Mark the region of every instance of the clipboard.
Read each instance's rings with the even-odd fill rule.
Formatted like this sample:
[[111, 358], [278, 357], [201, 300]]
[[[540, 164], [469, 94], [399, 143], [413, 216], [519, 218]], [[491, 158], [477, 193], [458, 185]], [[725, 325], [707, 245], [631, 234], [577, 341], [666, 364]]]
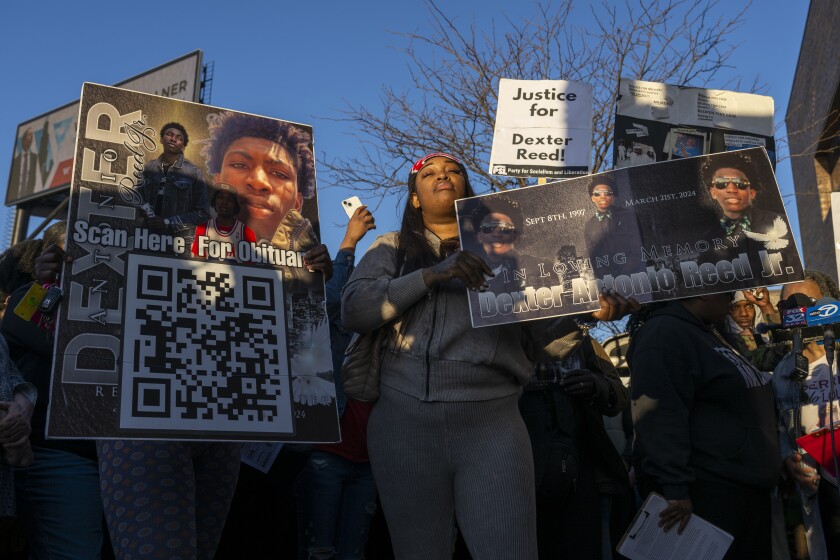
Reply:
[[686, 560], [722, 560], [734, 539], [730, 534], [693, 513], [682, 534], [678, 534], [675, 526], [666, 534], [658, 525], [659, 513], [667, 507], [667, 501], [660, 494], [650, 493], [615, 549], [630, 560], [654, 560], [664, 558], [678, 558]]

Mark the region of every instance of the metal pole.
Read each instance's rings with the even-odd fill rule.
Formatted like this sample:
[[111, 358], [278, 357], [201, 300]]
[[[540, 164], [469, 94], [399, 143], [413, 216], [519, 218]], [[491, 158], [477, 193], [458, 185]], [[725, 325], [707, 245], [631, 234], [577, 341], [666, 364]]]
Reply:
[[30, 215], [30, 211], [28, 207], [20, 206], [16, 206], [12, 237], [10, 243], [12, 246], [26, 238], [26, 233], [28, 229]]
[[34, 239], [42, 230], [46, 228], [47, 224], [52, 220], [60, 213], [61, 213], [65, 210], [69, 203], [69, 195], [51, 212], [46, 216], [41, 224], [29, 235], [28, 239]]

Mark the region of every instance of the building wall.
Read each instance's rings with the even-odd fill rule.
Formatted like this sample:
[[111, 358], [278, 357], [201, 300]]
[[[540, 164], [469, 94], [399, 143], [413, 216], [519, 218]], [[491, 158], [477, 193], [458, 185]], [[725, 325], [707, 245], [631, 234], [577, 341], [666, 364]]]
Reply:
[[811, 0], [786, 118], [786, 123], [802, 241], [803, 257], [808, 268], [820, 270], [830, 274], [837, 280], [831, 210], [829, 200], [830, 192], [840, 190], [840, 166], [837, 159], [840, 154], [840, 90], [840, 3], [836, 0]]

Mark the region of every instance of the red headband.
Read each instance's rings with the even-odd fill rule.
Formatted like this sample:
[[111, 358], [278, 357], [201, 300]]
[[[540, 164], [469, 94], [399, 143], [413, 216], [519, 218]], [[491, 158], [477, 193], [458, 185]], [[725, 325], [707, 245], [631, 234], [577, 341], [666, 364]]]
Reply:
[[436, 152], [427, 155], [418, 160], [413, 166], [410, 171], [410, 175], [417, 173], [429, 159], [436, 157], [444, 157], [449, 159], [453, 161], [462, 166], [464, 165], [458, 159], [453, 156], [446, 153], [440, 152]]

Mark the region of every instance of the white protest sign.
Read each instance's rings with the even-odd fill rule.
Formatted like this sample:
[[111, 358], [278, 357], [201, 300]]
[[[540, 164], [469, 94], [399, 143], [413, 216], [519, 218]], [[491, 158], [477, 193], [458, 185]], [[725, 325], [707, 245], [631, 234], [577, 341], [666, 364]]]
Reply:
[[620, 91], [617, 110], [619, 114], [637, 119], [654, 120], [670, 119], [677, 116], [672, 114], [672, 110], [680, 90], [675, 86], [668, 85], [663, 83], [631, 80], [621, 80], [619, 85]]
[[613, 159], [616, 168], [620, 168], [760, 146], [765, 147], [772, 162], [775, 162], [774, 119], [774, 102], [771, 97], [723, 90], [676, 86], [656, 82], [622, 79], [619, 86], [614, 132]]
[[589, 173], [592, 131], [592, 90], [589, 84], [558, 80], [514, 80], [502, 78], [499, 85], [499, 100], [489, 170], [492, 174], [522, 177], [549, 177], [558, 178], [585, 175]]
[[769, 137], [774, 135], [774, 102], [772, 97], [753, 94], [711, 89], [685, 88], [680, 93], [679, 107], [681, 115], [680, 125], [699, 126], [737, 130]]

